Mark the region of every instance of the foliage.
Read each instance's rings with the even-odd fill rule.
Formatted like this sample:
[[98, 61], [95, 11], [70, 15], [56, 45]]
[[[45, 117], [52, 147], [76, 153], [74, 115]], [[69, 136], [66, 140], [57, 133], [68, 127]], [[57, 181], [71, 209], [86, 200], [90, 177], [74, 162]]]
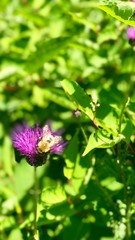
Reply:
[[[43, 126], [48, 119], [52, 120], [54, 130], [61, 128], [65, 129], [64, 137], [69, 143], [62, 156], [51, 155], [46, 164], [37, 168], [39, 193], [37, 226], [39, 231], [35, 239], [83, 240], [92, 239], [90, 240], [134, 239], [135, 231], [135, 119], [135, 95], [134, 91], [135, 73], [134, 63], [135, 59], [134, 48], [129, 43], [126, 35], [127, 25], [135, 26], [134, 15], [135, 3], [128, 1], [90, 1], [72, 0], [68, 1], [56, 0], [51, 1], [47, 0], [20, 0], [12, 1], [6, 0], [0, 2], [0, 59], [1, 63], [0, 76], [0, 111], [1, 115], [0, 130], [0, 240], [22, 240], [33, 239], [33, 211], [34, 205], [33, 200], [34, 174], [33, 167], [29, 166], [24, 159], [20, 162], [20, 156], [15, 156], [10, 138], [10, 131], [16, 123], [21, 123], [25, 118], [31, 126], [38, 122]], [[77, 109], [81, 112], [81, 116], [76, 119], [72, 112]]]

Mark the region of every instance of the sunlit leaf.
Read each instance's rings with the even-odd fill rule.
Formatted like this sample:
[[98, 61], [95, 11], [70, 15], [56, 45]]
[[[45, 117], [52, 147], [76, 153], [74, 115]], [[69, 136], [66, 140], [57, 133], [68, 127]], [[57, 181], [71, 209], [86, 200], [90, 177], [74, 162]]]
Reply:
[[105, 5], [100, 5], [97, 7], [104, 11], [108, 14], [120, 21], [128, 25], [135, 26], [135, 21], [131, 20], [129, 20], [132, 16], [135, 10], [135, 4], [131, 2], [126, 2], [114, 0], [110, 1], [108, 1], [104, 0], [106, 1], [101, 1]]
[[55, 188], [48, 188], [44, 189], [41, 196], [42, 202], [44, 202], [44, 204], [49, 205], [56, 204], [61, 202], [65, 200], [66, 199], [66, 195], [64, 190], [62, 186], [58, 186]]
[[109, 177], [101, 181], [101, 185], [112, 191], [116, 191], [120, 190], [125, 186], [123, 184], [117, 181], [116, 180], [116, 179], [112, 177]]
[[71, 98], [76, 104], [78, 109], [79, 109], [85, 113], [85, 114], [89, 116], [90, 119], [94, 118], [93, 117], [93, 113], [91, 109], [90, 104], [91, 99], [90, 98], [85, 92], [76, 82], [70, 80], [66, 80], [66, 79], [62, 81], [61, 82], [62, 86], [67, 94], [71, 97]]
[[68, 146], [65, 151], [65, 158], [66, 166], [64, 168], [64, 172], [65, 178], [66, 176], [69, 180], [71, 178], [74, 170], [77, 157], [78, 153], [78, 133], [76, 133], [70, 142]]
[[125, 137], [123, 135], [119, 134], [118, 136], [108, 135], [108, 133], [106, 131], [102, 130], [98, 130], [96, 131], [95, 131], [90, 135], [87, 145], [83, 154], [83, 156], [84, 156], [93, 149], [96, 148], [108, 148], [112, 147], [122, 140], [124, 140]]

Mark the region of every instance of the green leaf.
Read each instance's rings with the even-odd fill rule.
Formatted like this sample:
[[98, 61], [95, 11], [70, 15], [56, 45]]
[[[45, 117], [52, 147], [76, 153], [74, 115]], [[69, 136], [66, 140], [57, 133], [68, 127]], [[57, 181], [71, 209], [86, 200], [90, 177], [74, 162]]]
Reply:
[[15, 218], [13, 216], [9, 216], [7, 215], [6, 217], [2, 215], [0, 217], [0, 223], [1, 229], [7, 230], [8, 229], [14, 229], [14, 228], [16, 224]]
[[8, 240], [15, 240], [13, 239], [23, 240], [23, 237], [20, 229], [18, 228], [14, 228], [11, 232], [8, 238]]
[[79, 109], [85, 113], [90, 119], [93, 119], [93, 113], [90, 107], [90, 103], [91, 99], [90, 98], [85, 92], [79, 85], [79, 84], [73, 81], [65, 79], [66, 80], [61, 81], [61, 84], [65, 91], [71, 98], [76, 104], [78, 109]]
[[80, 87], [78, 83], [70, 80], [64, 79], [65, 80], [61, 81], [61, 84], [67, 94], [76, 104], [78, 109], [85, 113], [93, 122], [93, 118], [94, 120], [94, 123], [98, 126], [102, 127], [104, 129], [108, 132], [112, 133], [117, 136], [117, 131], [114, 131], [116, 130], [110, 128], [109, 123], [108, 125], [103, 121], [101, 119], [95, 118], [94, 117], [94, 114], [90, 106], [91, 100], [91, 99], [83, 89], [83, 88]]
[[71, 179], [75, 165], [76, 160], [78, 152], [78, 133], [76, 133], [70, 142], [70, 143], [66, 149], [65, 152], [65, 158], [66, 166], [64, 168], [64, 174], [66, 178]]
[[125, 123], [122, 124], [122, 133], [125, 137], [128, 142], [130, 142], [131, 138], [131, 137], [134, 133], [134, 127], [131, 120], [127, 119], [126, 119]]
[[[87, 210], [90, 205], [91, 205], [91, 201], [97, 201], [98, 198], [101, 193], [101, 189], [98, 188], [97, 185], [92, 183], [92, 180], [90, 188], [86, 189], [88, 190], [87, 195], [85, 195], [85, 199], [82, 199], [78, 197], [80, 196], [71, 197], [67, 199], [64, 201], [60, 202], [57, 204], [53, 204], [53, 205], [46, 208], [41, 209], [41, 213], [38, 221], [38, 225], [41, 225], [48, 224], [60, 221], [64, 219], [65, 218], [75, 215], [76, 213], [80, 213], [80, 211], [86, 207]], [[92, 192], [92, 194], [89, 193]]]
[[34, 169], [26, 163], [24, 159], [21, 162], [15, 166], [14, 175], [14, 180], [15, 182], [14, 186], [15, 192], [19, 200], [22, 199], [30, 187], [32, 187], [33, 183], [33, 171]]
[[[89, 155], [85, 156], [86, 157], [81, 157], [79, 154], [76, 160], [76, 164], [74, 169], [72, 178], [71, 183], [75, 192], [75, 194], [80, 194], [80, 189], [84, 189], [84, 185], [89, 181], [90, 181], [90, 179], [92, 175], [93, 167], [90, 168], [91, 164], [91, 161], [89, 161]], [[89, 168], [89, 172], [88, 170]]]
[[47, 62], [53, 59], [54, 59], [54, 57], [60, 53], [62, 49], [63, 49], [68, 46], [69, 40], [71, 38], [65, 37], [58, 37], [60, 38], [55, 38], [45, 41], [41, 41], [38, 45], [36, 51], [31, 54], [26, 63], [26, 70], [31, 73], [35, 72], [41, 68], [45, 62]]
[[[102, 119], [103, 123], [105, 124], [111, 129], [115, 132], [117, 133], [118, 126], [119, 122], [119, 115], [114, 106], [110, 106], [109, 101], [109, 99], [107, 104], [103, 103], [102, 102], [97, 110], [96, 115], [98, 119]], [[102, 128], [104, 128], [105, 129], [103, 125], [102, 123]]]
[[73, 204], [71, 204], [67, 201], [63, 201], [57, 204], [53, 205], [46, 210], [47, 209], [43, 209], [41, 212], [40, 217], [38, 223], [38, 225], [42, 225], [51, 223], [59, 221], [76, 213], [77, 211], [78, 210], [74, 208]]
[[11, 159], [12, 153], [11, 146], [11, 142], [8, 136], [5, 136], [4, 141], [3, 147], [2, 150], [2, 154], [4, 158], [0, 157], [2, 158], [3, 162], [4, 169], [7, 175], [8, 174], [10, 176], [14, 175], [13, 174], [12, 164]]
[[134, 126], [135, 124], [135, 102], [130, 102], [128, 106], [127, 107], [128, 118], [130, 118], [130, 120], [133, 124]]
[[107, 178], [101, 181], [101, 185], [112, 191], [117, 191], [122, 189], [124, 185], [124, 184], [121, 183], [117, 181], [116, 180], [114, 177], [107, 177]]
[[44, 204], [49, 205], [56, 204], [61, 202], [65, 200], [66, 199], [66, 195], [64, 190], [62, 186], [58, 186], [55, 188], [49, 187], [43, 190], [41, 197], [42, 202], [44, 202]]
[[95, 131], [90, 135], [87, 145], [83, 154], [84, 157], [87, 153], [89, 153], [92, 149], [97, 148], [109, 148], [113, 146], [125, 138], [124, 136], [120, 134], [116, 136], [111, 135], [113, 134], [109, 134], [104, 130], [97, 130]]
[[135, 26], [135, 21], [131, 20], [128, 20], [131, 18], [135, 11], [135, 4], [130, 2], [126, 2], [120, 1], [114, 0], [116, 1], [103, 1], [103, 5], [98, 6], [98, 8], [104, 11], [108, 14], [120, 21], [128, 25]]
[[[92, 173], [92, 168], [90, 168], [91, 164], [90, 160], [89, 162], [89, 158], [88, 154], [87, 156], [82, 158], [78, 152], [78, 133], [76, 133], [72, 139], [65, 152], [65, 159], [66, 165], [64, 168], [64, 175], [71, 181], [70, 186], [68, 183], [65, 187], [65, 190], [72, 195], [74, 195], [78, 194], [81, 186], [89, 181]], [[88, 173], [88, 169], [90, 170]]]
[[25, 72], [21, 69], [21, 65], [19, 66], [20, 65], [16, 66], [18, 65], [14, 66], [16, 65], [12, 66], [9, 66], [3, 67], [1, 71], [0, 72], [0, 82], [9, 80], [13, 78], [14, 77], [20, 76], [18, 77], [25, 75]]

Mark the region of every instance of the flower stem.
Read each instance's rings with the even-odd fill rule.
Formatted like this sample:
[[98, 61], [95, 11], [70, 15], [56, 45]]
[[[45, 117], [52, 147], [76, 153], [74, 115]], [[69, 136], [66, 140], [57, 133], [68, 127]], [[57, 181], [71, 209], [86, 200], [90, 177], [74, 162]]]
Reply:
[[37, 232], [37, 210], [38, 196], [38, 186], [37, 171], [37, 167], [34, 167], [34, 222], [33, 235], [35, 240], [38, 238], [36, 238]]
[[88, 139], [84, 129], [81, 125], [80, 123], [80, 128], [84, 137], [86, 144], [88, 141]]

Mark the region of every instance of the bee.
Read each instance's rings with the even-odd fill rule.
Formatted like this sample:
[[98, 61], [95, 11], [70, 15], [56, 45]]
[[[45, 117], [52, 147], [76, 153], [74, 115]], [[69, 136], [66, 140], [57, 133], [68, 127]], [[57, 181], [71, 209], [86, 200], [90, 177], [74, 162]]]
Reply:
[[48, 125], [45, 125], [43, 129], [43, 135], [39, 140], [37, 146], [37, 151], [41, 154], [49, 152], [52, 146], [53, 147], [55, 145], [59, 144], [62, 139], [62, 137], [60, 136], [53, 136], [50, 131]]

